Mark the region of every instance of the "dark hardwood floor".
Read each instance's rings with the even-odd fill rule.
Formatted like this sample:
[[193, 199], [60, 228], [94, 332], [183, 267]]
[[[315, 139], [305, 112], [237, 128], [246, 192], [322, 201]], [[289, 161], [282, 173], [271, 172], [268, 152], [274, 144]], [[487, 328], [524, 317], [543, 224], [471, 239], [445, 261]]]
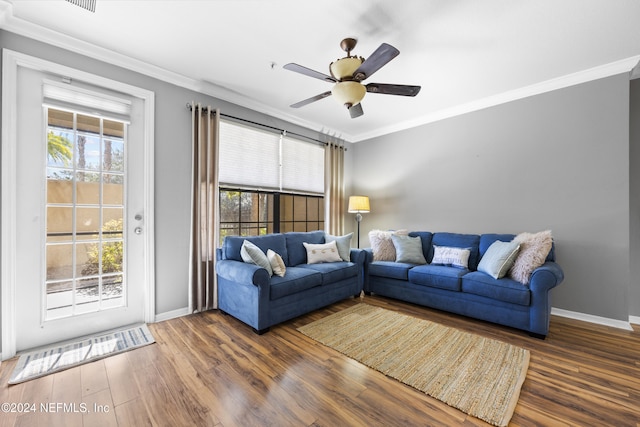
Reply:
[[[640, 426], [640, 327], [631, 332], [553, 316], [549, 336], [544, 341], [530, 337], [524, 332], [374, 296], [344, 301], [277, 326], [261, 337], [235, 319], [215, 311], [184, 317], [149, 325], [156, 339], [155, 344], [14, 386], [8, 386], [7, 382], [17, 359], [6, 361], [0, 366], [0, 403], [4, 403], [0, 418], [0, 426], [225, 426], [483, 426], [487, 424], [366, 367], [300, 334], [297, 327], [357, 303], [373, 304], [521, 346], [531, 350], [530, 367], [510, 426]], [[5, 412], [6, 408], [17, 409], [19, 405], [36, 408], [29, 412]]]

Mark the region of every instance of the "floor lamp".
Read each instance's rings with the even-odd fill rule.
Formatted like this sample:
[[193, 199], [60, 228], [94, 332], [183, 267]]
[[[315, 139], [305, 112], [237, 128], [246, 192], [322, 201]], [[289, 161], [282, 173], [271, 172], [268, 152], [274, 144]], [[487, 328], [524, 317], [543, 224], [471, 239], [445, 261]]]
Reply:
[[357, 240], [358, 248], [360, 248], [360, 223], [362, 219], [361, 213], [366, 213], [370, 212], [370, 205], [368, 196], [349, 196], [348, 213], [356, 213], [355, 218], [357, 222]]

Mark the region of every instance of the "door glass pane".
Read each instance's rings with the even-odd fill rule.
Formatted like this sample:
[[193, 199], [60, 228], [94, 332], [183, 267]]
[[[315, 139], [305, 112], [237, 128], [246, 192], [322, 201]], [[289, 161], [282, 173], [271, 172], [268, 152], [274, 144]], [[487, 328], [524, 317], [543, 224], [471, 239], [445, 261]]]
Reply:
[[46, 319], [59, 318], [123, 306], [126, 298], [124, 255], [125, 246], [124, 235], [124, 163], [126, 124], [91, 116], [52, 109], [48, 109], [47, 148], [48, 148], [46, 214], [47, 230], [46, 243]]

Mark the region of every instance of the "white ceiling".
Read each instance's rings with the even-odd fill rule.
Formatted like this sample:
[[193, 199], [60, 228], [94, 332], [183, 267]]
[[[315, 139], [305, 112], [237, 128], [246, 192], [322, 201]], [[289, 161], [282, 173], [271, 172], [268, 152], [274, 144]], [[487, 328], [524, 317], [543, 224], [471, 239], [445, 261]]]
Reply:
[[[289, 0], [176, 0], [172, 1], [130, 0], [98, 0], [95, 14], [63, 0], [0, 0], [0, 27], [140, 71], [310, 128], [336, 134], [353, 142], [515, 98], [606, 75], [630, 70], [640, 58], [640, 0], [333, 0], [315, 1]], [[291, 61], [329, 75], [328, 64], [345, 55], [338, 45], [344, 37], [356, 37], [359, 43], [352, 53], [366, 58], [384, 41], [398, 48], [401, 54], [365, 82], [421, 85], [423, 90], [414, 98], [368, 93], [363, 102], [364, 116], [350, 120], [347, 110], [330, 97], [296, 110], [288, 105], [331, 89], [331, 84], [282, 69], [283, 65]]]

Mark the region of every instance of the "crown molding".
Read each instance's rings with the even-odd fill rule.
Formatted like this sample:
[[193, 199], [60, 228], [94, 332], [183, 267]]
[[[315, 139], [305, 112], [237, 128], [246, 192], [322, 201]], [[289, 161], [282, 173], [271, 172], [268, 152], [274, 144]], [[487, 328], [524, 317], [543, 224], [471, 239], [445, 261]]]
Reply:
[[149, 77], [225, 101], [261, 113], [319, 132], [340, 133], [336, 130], [327, 130], [325, 126], [286, 114], [256, 100], [210, 82], [197, 80], [99, 46], [78, 39], [24, 20], [13, 15], [13, 6], [10, 0], [0, 0], [0, 28], [9, 32], [64, 49], [74, 53], [107, 63], [145, 75]]
[[358, 142], [415, 127], [431, 123], [491, 107], [517, 100], [553, 91], [596, 80], [624, 73], [630, 73], [631, 79], [634, 68], [640, 78], [640, 55], [617, 61], [538, 83], [517, 89], [456, 106], [448, 109], [437, 111], [416, 120], [402, 122], [392, 126], [383, 128], [370, 133], [360, 134], [354, 142]]

